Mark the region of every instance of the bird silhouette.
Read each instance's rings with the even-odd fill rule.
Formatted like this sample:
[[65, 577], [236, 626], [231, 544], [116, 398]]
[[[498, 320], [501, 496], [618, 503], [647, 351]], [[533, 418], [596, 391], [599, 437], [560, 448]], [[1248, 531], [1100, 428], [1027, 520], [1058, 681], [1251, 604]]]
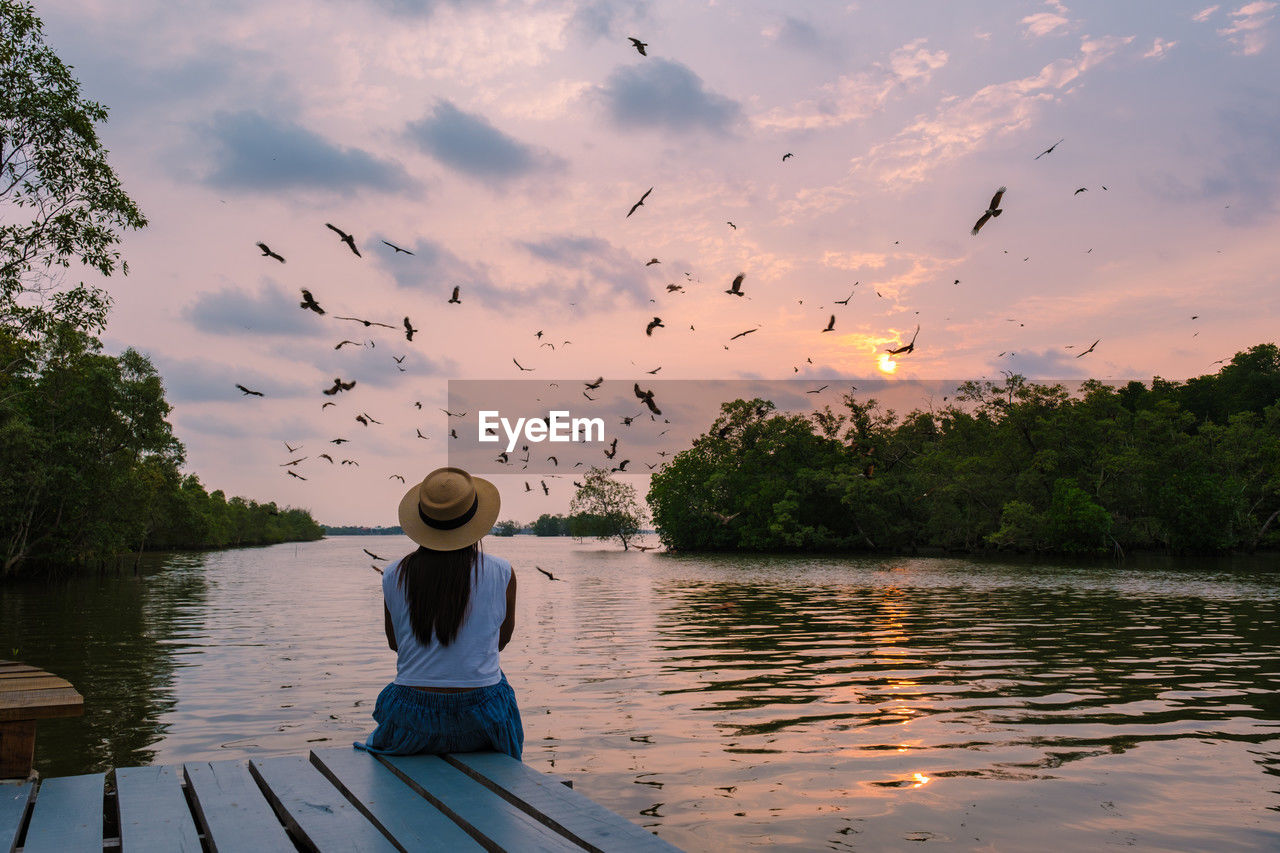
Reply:
[[401, 356], [397, 357], [393, 356], [393, 360], [398, 364], [402, 364], [407, 356]]
[[997, 217], [1003, 212], [1000, 206], [1001, 199], [1007, 188], [1002, 186], [993, 196], [987, 210], [984, 213], [977, 221], [973, 227], [971, 233], [976, 236], [990, 218]]
[[405, 483], [405, 479], [402, 475], [394, 474], [390, 475], [388, 479], [398, 479], [401, 483]]
[[613, 459], [617, 451], [617, 445], [618, 439], [615, 437], [612, 441], [609, 450], [602, 451], [607, 459]]
[[545, 482], [545, 480], [540, 480], [540, 485], [543, 491], [545, 496], [549, 496], [549, 488]]
[[273, 258], [284, 264], [285, 262], [285, 258], [274, 252], [263, 242], [256, 242], [257, 247], [261, 249], [263, 257], [268, 257]]
[[836, 300], [834, 304], [848, 305], [850, 300], [856, 291], [856, 287], [859, 282], [855, 282], [855, 289], [851, 291], [850, 295], [843, 300]]
[[634, 37], [628, 37], [630, 41], [640, 55], [647, 56], [645, 49], [648, 45], [648, 43], [642, 42], [638, 39]]
[[[407, 316], [403, 318], [403, 323], [405, 331], [406, 341], [412, 341], [414, 333], [419, 331], [412, 326], [408, 317]], [[400, 359], [396, 361], [399, 363]]]
[[284, 442], [288, 452], [291, 453], [295, 452], [300, 449], [301, 449], [301, 445], [295, 448], [295, 447], [290, 446], [288, 442]]
[[741, 513], [737, 512], [730, 515], [726, 515], [717, 511], [709, 511], [709, 514], [718, 520], [722, 525], [726, 525]]
[[535, 568], [541, 573], [551, 580], [554, 581], [562, 581], [564, 580], [556, 577], [551, 573], [545, 570], [541, 569], [541, 567], [535, 565]]
[[513, 356], [513, 363], [523, 372], [532, 372], [535, 368], [524, 368]]
[[353, 236], [348, 234], [330, 223], [326, 223], [326, 227], [338, 234], [340, 238], [341, 242], [345, 243], [357, 257], [362, 257], [355, 244]]
[[306, 480], [307, 478], [300, 475], [291, 469], [285, 472], [289, 475], [301, 480]]
[[420, 428], [416, 428], [416, 433], [418, 438], [426, 440], [429, 440], [429, 436], [422, 434]]
[[340, 438], [334, 439], [329, 442], [336, 445], [340, 445], [344, 443], [349, 443], [350, 439]]
[[759, 327], [751, 329], [739, 333], [731, 337], [730, 341], [743, 337], [758, 330]]
[[1075, 356], [1079, 358], [1089, 353], [1093, 352], [1095, 347], [1100, 342], [1100, 338], [1092, 344], [1084, 351]]
[[361, 318], [341, 316], [336, 316], [335, 319], [353, 321], [363, 324], [366, 328], [374, 326], [382, 327], [390, 329], [395, 329], [395, 327], [391, 325], [379, 322], [366, 320]]
[[255, 396], [262, 397], [265, 395], [261, 392], [252, 390], [240, 384], [236, 384], [235, 387], [241, 391], [244, 396]]
[[737, 230], [737, 226], [731, 221], [726, 221], [726, 222], [729, 226], [735, 230]]
[[468, 412], [463, 412], [455, 413], [449, 410], [445, 409], [440, 410], [448, 416], [446, 417], [453, 417], [462, 418], [466, 416]]
[[461, 304], [460, 295], [460, 286], [455, 286], [452, 291], [452, 295], [448, 301], [451, 304]]
[[318, 458], [326, 459], [330, 464], [334, 464], [334, 460], [330, 455], [326, 453], [318, 454]]
[[645, 200], [652, 191], [654, 187], [650, 187], [630, 209], [625, 218], [629, 218], [640, 206], [643, 206]]
[[652, 413], [656, 415], [661, 415], [662, 413], [658, 408], [654, 400], [654, 393], [652, 390], [642, 391], [637, 382], [634, 386], [634, 393], [637, 398], [643, 401]]
[[335, 377], [334, 384], [331, 388], [324, 389], [323, 394], [332, 396], [342, 391], [351, 390], [356, 384], [355, 380], [348, 382], [343, 382], [340, 377]]
[[300, 290], [304, 299], [300, 304], [300, 308], [309, 309], [318, 314], [325, 314], [324, 309], [314, 300], [313, 296], [309, 290], [304, 288]]
[[359, 464], [357, 461], [349, 459], [343, 459], [340, 464], [343, 465], [352, 465], [359, 468]]
[[1087, 191], [1087, 187], [1080, 187], [1074, 191], [1073, 196]]
[[300, 457], [300, 458], [292, 460], [286, 463], [280, 465], [277, 467], [289, 467], [294, 466], [310, 457]]
[[788, 159], [794, 156], [793, 153], [789, 152], [783, 155], [781, 159], [783, 163], [784, 162]]
[[397, 245], [385, 240], [380, 241], [390, 247], [397, 253], [404, 253], [410, 255], [414, 255], [415, 253], [409, 250], [401, 248]]
[[367, 414], [367, 412], [362, 412], [361, 415], [371, 422], [380, 425], [382, 422], [375, 419]]
[[886, 352], [891, 355], [906, 354], [913, 352], [916, 338], [920, 328], [919, 323], [911, 340], [907, 345], [894, 349], [886, 349]]
[[653, 369], [654, 370], [644, 371], [649, 375], [655, 375], [663, 368], [660, 366]]
[[661, 263], [658, 258], [655, 257], [650, 259], [650, 260], [646, 262], [645, 266], [655, 265]]
[[806, 391], [806, 393], [817, 394], [826, 389], [830, 385], [824, 384], [818, 388]]
[[603, 377], [599, 377], [598, 379], [593, 382], [589, 383], [584, 383], [586, 388], [590, 390], [595, 390], [599, 388], [603, 382]]
[[366, 549], [362, 548], [362, 551], [371, 558], [375, 560], [385, 560], [386, 558], [375, 554]]
[[1052, 152], [1064, 139], [1060, 139], [1051, 146], [1035, 156], [1032, 160], [1037, 160], [1041, 157]]
[[337, 350], [346, 345], [351, 345], [360, 346], [362, 345], [358, 342], [344, 339], [344, 340], [335, 345], [334, 349]]
[[741, 290], [742, 284], [746, 273], [739, 273], [733, 280], [730, 289], [724, 292], [735, 295], [740, 297], [744, 295]]
[[630, 460], [625, 458], [619, 465], [611, 469], [611, 472], [625, 472], [625, 467], [629, 464]]
[[357, 415], [354, 419], [366, 427], [370, 424], [367, 418], [362, 415]]
[[646, 325], [646, 336], [652, 336], [653, 328], [664, 327], [661, 318], [656, 316]]
[[833, 313], [830, 317], [828, 324], [825, 328], [820, 331], [824, 332], [829, 332], [834, 330], [835, 316]]

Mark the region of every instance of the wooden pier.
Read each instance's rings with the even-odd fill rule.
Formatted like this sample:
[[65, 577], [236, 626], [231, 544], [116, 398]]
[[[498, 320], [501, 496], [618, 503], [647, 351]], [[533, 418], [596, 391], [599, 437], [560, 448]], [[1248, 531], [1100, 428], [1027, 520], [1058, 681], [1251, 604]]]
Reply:
[[328, 748], [297, 756], [116, 769], [109, 772], [0, 785], [0, 853], [55, 851], [244, 851], [527, 851], [672, 851], [677, 849], [646, 830], [577, 793], [560, 780], [537, 771], [504, 754], [488, 752], [444, 755], [376, 756], [354, 748]]

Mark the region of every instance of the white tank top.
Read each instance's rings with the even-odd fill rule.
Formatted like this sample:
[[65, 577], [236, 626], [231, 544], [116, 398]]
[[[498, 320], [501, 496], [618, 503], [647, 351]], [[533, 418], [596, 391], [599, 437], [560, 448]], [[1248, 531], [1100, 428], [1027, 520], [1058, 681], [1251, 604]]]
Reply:
[[506, 590], [512, 574], [510, 563], [505, 559], [486, 554], [473, 567], [469, 602], [457, 634], [449, 646], [442, 646], [433, 632], [430, 644], [422, 644], [412, 630], [407, 602], [400, 586], [400, 560], [385, 569], [382, 581], [384, 600], [390, 614], [398, 650], [396, 684], [409, 686], [482, 687], [497, 684], [501, 679], [498, 645], [499, 631], [506, 614]]

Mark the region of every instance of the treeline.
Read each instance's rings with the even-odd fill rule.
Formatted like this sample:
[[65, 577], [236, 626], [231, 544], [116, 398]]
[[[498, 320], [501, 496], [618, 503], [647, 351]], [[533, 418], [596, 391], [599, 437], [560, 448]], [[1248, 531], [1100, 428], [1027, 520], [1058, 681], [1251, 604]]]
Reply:
[[377, 526], [373, 527], [363, 526], [336, 526], [326, 525], [322, 527], [324, 535], [403, 535], [403, 529], [398, 525], [389, 527]]
[[907, 552], [929, 548], [972, 552], [992, 549], [1089, 554], [1153, 549], [1177, 553], [1220, 553], [1280, 547], [1280, 349], [1265, 343], [1238, 354], [1217, 373], [1178, 383], [1159, 379], [1114, 387], [1090, 379], [1071, 395], [1063, 385], [1032, 384], [1015, 375], [1002, 383], [968, 382], [941, 411], [913, 411], [903, 417], [845, 396], [842, 408], [803, 416], [777, 413], [771, 402], [760, 400], [726, 402], [713, 426], [653, 477], [648, 498], [660, 536], [670, 549], [784, 550], [837, 549]]
[[0, 326], [0, 516], [0, 576], [104, 565], [128, 552], [185, 548], [213, 548], [321, 538], [322, 530], [305, 510], [281, 508], [205, 490], [196, 476], [181, 474], [185, 448], [172, 432], [161, 379], [147, 358], [131, 348], [116, 356], [103, 355], [97, 338], [63, 323], [36, 337], [23, 335], [11, 326]]
[[510, 520], [501, 521], [493, 528], [492, 535], [505, 537], [527, 532], [537, 536], [557, 536], [580, 535], [571, 533], [571, 518], [563, 515], [554, 515], [544, 513], [535, 521], [525, 524]]

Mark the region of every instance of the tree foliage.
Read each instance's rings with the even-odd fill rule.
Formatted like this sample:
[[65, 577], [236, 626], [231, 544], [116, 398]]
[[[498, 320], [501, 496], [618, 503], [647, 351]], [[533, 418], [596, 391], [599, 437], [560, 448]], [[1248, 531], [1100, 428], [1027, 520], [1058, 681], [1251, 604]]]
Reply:
[[612, 478], [610, 470], [593, 467], [586, 475], [571, 502], [571, 515], [569, 519], [569, 533], [576, 537], [591, 537], [604, 540], [618, 538], [626, 551], [629, 547], [629, 542], [637, 536], [647, 516], [638, 501], [635, 487]]
[[570, 527], [569, 518], [563, 515], [544, 513], [530, 525], [535, 536], [570, 536]]
[[197, 477], [180, 473], [185, 451], [166, 419], [170, 411], [160, 378], [147, 358], [130, 348], [119, 356], [103, 355], [97, 339], [61, 324], [36, 341], [0, 327], [0, 353], [14, 368], [0, 375], [0, 561], [0, 577], [26, 571], [101, 564], [125, 552], [152, 549], [215, 547], [320, 538], [322, 531], [306, 512], [206, 492]]
[[0, 0], [0, 322], [36, 335], [56, 321], [87, 329], [101, 329], [110, 302], [104, 292], [82, 285], [57, 291], [59, 273], [75, 261], [107, 277], [117, 269], [128, 272], [117, 248], [122, 230], [145, 227], [145, 217], [123, 190], [94, 127], [107, 119], [106, 107], [83, 98], [70, 67], [65, 65], [45, 42], [42, 25], [30, 4]]
[[1264, 343], [1239, 354], [1217, 373], [1180, 383], [1159, 379], [1117, 387], [1089, 380], [1073, 395], [1060, 385], [1029, 384], [1016, 375], [1002, 383], [966, 382], [950, 406], [938, 411], [914, 411], [902, 417], [846, 395], [840, 411], [828, 409], [807, 417], [777, 413], [766, 400], [730, 401], [708, 431], [654, 475], [648, 497], [661, 538], [672, 549], [817, 549], [908, 550], [930, 548], [971, 551], [994, 548], [1071, 553], [1103, 553], [1130, 548], [1202, 553], [1280, 547], [1280, 348]]

